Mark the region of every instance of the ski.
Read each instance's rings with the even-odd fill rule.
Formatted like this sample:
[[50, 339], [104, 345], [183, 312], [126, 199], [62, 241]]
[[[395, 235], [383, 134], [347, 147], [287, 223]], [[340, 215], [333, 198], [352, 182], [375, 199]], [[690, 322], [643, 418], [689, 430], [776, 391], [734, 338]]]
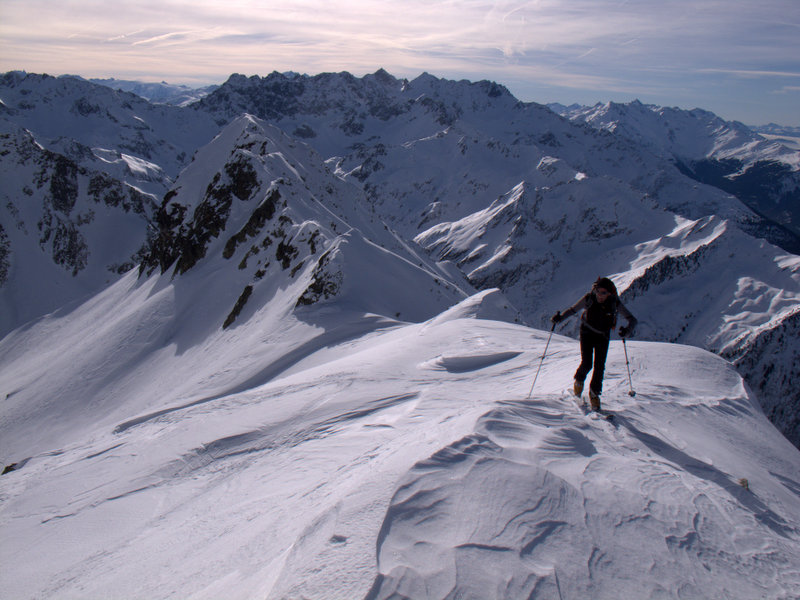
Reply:
[[613, 423], [614, 418], [614, 414], [604, 409], [597, 411], [591, 409], [582, 397], [575, 396], [570, 390], [566, 393], [573, 401], [581, 412], [586, 416], [595, 416], [599, 418], [602, 418]]

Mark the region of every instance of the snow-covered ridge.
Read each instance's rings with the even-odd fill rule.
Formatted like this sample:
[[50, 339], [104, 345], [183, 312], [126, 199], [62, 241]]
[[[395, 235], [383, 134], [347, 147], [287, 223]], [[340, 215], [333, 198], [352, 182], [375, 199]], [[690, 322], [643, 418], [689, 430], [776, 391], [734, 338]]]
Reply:
[[[77, 144], [86, 149], [96, 150], [103, 160], [109, 153], [128, 156], [157, 166], [166, 177], [152, 182], [122, 175], [126, 182], [138, 185], [150, 193], [161, 195], [167, 190], [172, 180], [188, 162], [196, 149], [210, 140], [218, 130], [218, 126], [207, 116], [176, 107], [152, 104], [139, 96], [74, 78], [9, 72], [0, 77], [0, 97], [5, 108], [0, 117], [30, 131], [42, 147], [79, 159], [81, 154], [69, 150]], [[116, 178], [122, 174], [111, 172]]]
[[113, 89], [130, 92], [142, 97], [155, 104], [168, 104], [184, 107], [198, 101], [219, 86], [213, 85], [196, 88], [185, 85], [168, 84], [167, 82], [153, 83], [146, 83], [138, 81], [122, 80], [111, 78], [109, 79], [90, 79], [91, 82], [109, 87]]
[[104, 163], [94, 160], [75, 161], [68, 156], [42, 148], [28, 131], [0, 121], [0, 176], [3, 182], [0, 191], [0, 266], [0, 336], [30, 320], [61, 308], [64, 304], [97, 292], [121, 274], [135, 267], [141, 258], [147, 227], [157, 208], [157, 198], [108, 174]]
[[596, 128], [606, 130], [626, 136], [666, 156], [674, 156], [686, 161], [710, 158], [718, 160], [733, 159], [739, 161], [744, 171], [757, 161], [778, 161], [788, 165], [794, 170], [800, 169], [800, 151], [782, 145], [779, 141], [767, 140], [755, 131], [738, 122], [727, 122], [710, 112], [701, 109], [687, 110], [644, 104], [634, 101], [626, 104], [610, 102], [589, 107], [552, 105], [553, 110], [574, 121], [584, 122]]

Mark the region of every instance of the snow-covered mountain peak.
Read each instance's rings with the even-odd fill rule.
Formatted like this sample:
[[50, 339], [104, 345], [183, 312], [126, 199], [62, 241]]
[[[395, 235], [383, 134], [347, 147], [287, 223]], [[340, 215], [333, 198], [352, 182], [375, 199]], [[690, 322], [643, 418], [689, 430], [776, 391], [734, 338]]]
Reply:
[[[232, 325], [247, 304], [249, 315], [278, 295], [285, 296], [288, 310], [336, 298], [338, 304], [395, 318], [419, 320], [465, 296], [461, 283], [451, 283], [442, 270], [421, 257], [366, 212], [361, 190], [331, 174], [322, 160], [308, 145], [292, 139], [275, 127], [247, 114], [230, 123], [212, 142], [198, 152], [193, 163], [182, 172], [173, 190], [166, 196], [157, 218], [159, 231], [143, 261], [142, 272], [152, 273], [155, 269], [181, 276], [200, 266], [202, 272], [226, 270], [229, 285], [242, 291], [222, 323], [225, 328]], [[419, 288], [431, 288], [420, 296]]]
[[[171, 198], [190, 182], [202, 187], [206, 176], [210, 173], [217, 179], [227, 177], [227, 183], [232, 185], [232, 192], [241, 200], [248, 200], [258, 187], [279, 179], [302, 183], [302, 174], [298, 171], [312, 160], [319, 162], [314, 152], [308, 146], [294, 142], [281, 130], [248, 114], [244, 114], [232, 121], [207, 145], [200, 149], [181, 175], [182, 180], [171, 193]], [[185, 207], [194, 209], [204, 196], [205, 189], [189, 188], [182, 195], [186, 200]], [[239, 173], [234, 165], [240, 165]], [[257, 163], [259, 172], [254, 171]]]
[[138, 263], [145, 240], [144, 232], [157, 209], [156, 197], [110, 176], [105, 169], [107, 163], [98, 159], [87, 149], [74, 148], [78, 154], [88, 153], [91, 158], [78, 162], [72, 155], [65, 155], [44, 148], [28, 130], [0, 119], [0, 207], [0, 333], [4, 335], [22, 324], [85, 296], [95, 293]]
[[[637, 146], [674, 163], [681, 172], [697, 181], [717, 188], [735, 196], [757, 214], [773, 221], [773, 225], [751, 227], [746, 224], [753, 221], [753, 216], [742, 219], [720, 212], [719, 208], [707, 211], [737, 220], [749, 231], [795, 253], [800, 250], [800, 151], [794, 146], [781, 143], [779, 139], [768, 139], [740, 123], [726, 121], [703, 109], [686, 110], [634, 103], [624, 104], [610, 103], [587, 107], [568, 107], [553, 105], [553, 109], [575, 122], [585, 123], [599, 130], [613, 132], [615, 136], [633, 141]], [[686, 216], [693, 219], [703, 215], [681, 211]]]
[[[208, 115], [167, 105], [154, 105], [137, 95], [72, 77], [55, 77], [14, 72], [9, 72], [0, 77], [0, 95], [8, 109], [3, 117], [30, 131], [42, 146], [81, 162], [81, 154], [74, 151], [76, 144], [91, 153], [82, 152], [88, 160], [110, 160], [117, 165], [108, 169], [110, 174], [140, 188], [145, 192], [162, 195], [180, 170], [188, 163], [194, 150], [211, 139], [218, 127]], [[153, 165], [145, 169], [138, 168], [144, 165]]]
[[517, 105], [519, 102], [506, 87], [491, 81], [485, 80], [475, 82], [463, 81], [455, 81], [440, 79], [428, 73], [423, 73], [408, 84], [404, 91], [418, 98], [417, 94], [424, 94], [437, 100], [454, 101], [465, 108], [473, 110], [479, 110], [494, 106], [502, 106], [509, 107]]

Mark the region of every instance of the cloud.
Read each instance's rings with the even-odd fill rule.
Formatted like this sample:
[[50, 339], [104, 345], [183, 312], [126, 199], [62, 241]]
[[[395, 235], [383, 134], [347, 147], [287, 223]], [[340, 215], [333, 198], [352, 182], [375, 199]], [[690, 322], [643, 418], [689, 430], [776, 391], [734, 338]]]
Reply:
[[770, 93], [777, 94], [781, 94], [800, 93], [800, 86], [784, 86], [778, 90], [774, 90]]
[[[269, 53], [283, 58], [299, 44], [307, 46], [307, 58], [315, 52], [317, 59], [335, 58], [345, 69], [369, 56], [402, 64], [404, 57], [413, 63], [428, 52], [432, 57], [448, 55], [448, 62], [468, 65], [476, 54], [497, 63], [564, 65], [596, 53], [596, 60], [647, 60], [647, 56], [676, 60], [702, 52], [706, 55], [730, 52], [731, 44], [723, 39], [733, 31], [742, 32], [737, 18], [753, 16], [737, 3], [706, 1], [700, 9], [695, 1], [677, 0], [622, 2], [607, 0], [479, 0], [451, 1], [407, 0], [401, 2], [296, 0], [292, 1], [234, 0], [223, 3], [200, 0], [170, 0], [111, 3], [94, 0], [56, 3], [40, 0], [3, 0], [5, 24], [0, 32], [22, 45], [30, 38], [29, 20], [36, 14], [39, 31], [48, 31], [51, 43], [59, 44], [68, 39], [101, 40], [155, 47], [202, 44], [195, 50], [219, 49], [225, 42], [240, 50], [250, 42], [255, 48], [270, 43]], [[777, 17], [769, 6], [783, 3], [767, 2], [758, 9], [759, 19], [775, 24]], [[264, 57], [243, 55], [237, 57], [239, 64], [256, 64]], [[707, 65], [722, 68], [728, 65]]]
[[787, 78], [800, 78], [800, 71], [796, 72], [782, 71], [758, 70], [732, 69], [698, 69], [697, 73], [708, 73], [727, 74], [745, 78], [763, 78], [767, 77], [772, 78], [778, 77]]

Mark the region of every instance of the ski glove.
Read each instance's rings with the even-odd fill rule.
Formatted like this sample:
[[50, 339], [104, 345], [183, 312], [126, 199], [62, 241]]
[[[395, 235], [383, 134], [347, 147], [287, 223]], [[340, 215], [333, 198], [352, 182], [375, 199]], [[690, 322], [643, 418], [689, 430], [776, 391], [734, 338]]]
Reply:
[[560, 312], [559, 310], [558, 312], [551, 317], [551, 321], [553, 324], [557, 324], [561, 322], [564, 318]]
[[618, 332], [620, 337], [623, 338], [629, 338], [633, 336], [633, 328], [625, 327], [626, 326], [621, 326]]

